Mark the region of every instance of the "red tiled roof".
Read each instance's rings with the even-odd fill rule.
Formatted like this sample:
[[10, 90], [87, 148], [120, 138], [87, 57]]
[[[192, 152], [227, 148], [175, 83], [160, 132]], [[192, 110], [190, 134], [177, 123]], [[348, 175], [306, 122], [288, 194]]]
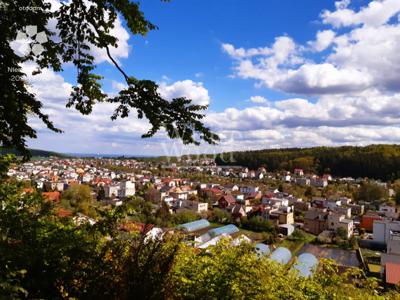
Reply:
[[123, 231], [130, 232], [136, 232], [145, 233], [151, 230], [154, 226], [153, 224], [145, 224], [137, 222], [125, 222], [127, 223], [120, 224], [119, 229]]
[[220, 201], [225, 200], [228, 204], [232, 204], [236, 203], [236, 202], [235, 198], [231, 195], [225, 195], [221, 197], [218, 201]]
[[183, 179], [175, 178], [163, 178], [162, 181], [164, 183], [168, 183], [173, 181], [177, 182], [181, 182], [182, 180]]
[[206, 188], [201, 191], [206, 192], [210, 192], [216, 194], [221, 194], [222, 192], [222, 190], [215, 188]]
[[60, 200], [60, 192], [56, 191], [52, 192], [43, 192], [42, 195], [46, 200], [54, 201], [55, 202], [59, 202]]
[[72, 216], [72, 212], [63, 208], [59, 208], [56, 210], [56, 214], [60, 217], [67, 217]]
[[34, 189], [30, 187], [31, 188], [25, 188], [23, 189], [23, 193], [33, 193], [34, 191]]
[[264, 195], [263, 194], [262, 198], [270, 198], [268, 199], [273, 198], [273, 194], [271, 193], [269, 193]]
[[257, 192], [254, 192], [250, 193], [246, 195], [246, 199], [257, 199], [261, 198], [261, 194]]
[[400, 281], [400, 264], [398, 263], [386, 263], [385, 267], [386, 269], [386, 282], [390, 284], [398, 284]]
[[103, 183], [106, 184], [110, 184], [112, 181], [112, 179], [108, 178], [96, 178], [94, 181], [95, 184]]

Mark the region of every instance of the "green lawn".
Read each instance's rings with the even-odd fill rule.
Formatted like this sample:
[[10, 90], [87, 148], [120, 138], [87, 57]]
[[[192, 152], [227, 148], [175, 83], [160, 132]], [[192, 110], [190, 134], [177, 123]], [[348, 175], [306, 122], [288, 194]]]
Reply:
[[261, 241], [265, 238], [263, 238], [263, 233], [251, 231], [249, 230], [239, 228], [240, 232], [253, 240], [257, 241]]

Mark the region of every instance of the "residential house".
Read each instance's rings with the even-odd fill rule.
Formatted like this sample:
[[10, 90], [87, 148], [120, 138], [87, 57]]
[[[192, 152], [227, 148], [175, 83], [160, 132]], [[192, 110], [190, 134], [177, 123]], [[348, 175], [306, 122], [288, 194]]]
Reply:
[[311, 186], [323, 188], [327, 186], [328, 185], [328, 181], [326, 179], [318, 177], [314, 177], [316, 178], [312, 178], [310, 183], [311, 185]]
[[200, 202], [196, 201], [184, 200], [179, 200], [177, 204], [177, 211], [179, 211], [181, 209], [187, 209], [193, 211], [197, 213], [201, 213], [209, 211], [208, 210], [208, 203]]
[[391, 232], [399, 232], [400, 230], [400, 221], [393, 221], [386, 219], [382, 220], [374, 220], [373, 225], [373, 240], [380, 243], [385, 244], [387, 245], [391, 236]]
[[343, 215], [346, 217], [344, 218], [350, 219], [352, 215], [351, 213], [351, 209], [352, 208], [348, 207], [337, 206], [329, 210], [337, 214]]
[[105, 196], [107, 198], [117, 197], [118, 196], [118, 192], [120, 188], [120, 185], [118, 184], [112, 184], [110, 185], [106, 185], [104, 186]]
[[[347, 204], [347, 208], [348, 206], [351, 210], [351, 214], [354, 215], [363, 215], [364, 213], [364, 205], [356, 204]], [[370, 225], [372, 226], [372, 224]], [[371, 228], [372, 231], [372, 227]]]
[[361, 220], [360, 227], [365, 229], [366, 231], [371, 232], [373, 231], [373, 225], [375, 220], [384, 220], [385, 218], [383, 215], [378, 212], [374, 211], [369, 211], [364, 215], [363, 215]]
[[207, 188], [205, 189], [201, 189], [200, 192], [201, 195], [210, 199], [213, 201], [217, 201], [221, 196], [222, 194], [223, 196], [223, 191], [217, 188]]
[[298, 177], [300, 178], [296, 178], [295, 181], [296, 184], [302, 186], [309, 186], [311, 183], [310, 179], [305, 177]]
[[400, 231], [393, 231], [395, 230], [389, 232], [387, 244], [387, 249], [386, 253], [381, 253], [381, 271], [385, 276], [386, 282], [391, 285], [396, 284], [400, 282]]
[[118, 195], [120, 198], [124, 198], [126, 197], [135, 195], [135, 182], [129, 181], [121, 181], [119, 186]]
[[313, 207], [321, 209], [325, 208], [326, 206], [325, 201], [326, 203], [326, 198], [317, 197], [313, 197], [312, 202], [311, 202]]
[[235, 219], [243, 217], [247, 215], [246, 208], [244, 205], [236, 204], [232, 207], [231, 212], [233, 218]]
[[353, 231], [354, 227], [353, 220], [349, 219], [348, 220], [344, 214], [330, 212], [327, 219], [328, 225], [328, 229], [331, 230], [335, 231], [335, 232], [340, 228], [344, 229], [347, 235], [347, 238], [349, 238], [353, 235]]
[[259, 191], [259, 187], [255, 186], [257, 187], [251, 186], [241, 186], [240, 188], [240, 192], [245, 193], [243, 194], [258, 193]]
[[177, 184], [175, 180], [171, 178], [164, 178], [163, 177], [162, 182], [170, 187], [175, 187]]
[[303, 229], [308, 232], [317, 235], [328, 228], [327, 221], [328, 213], [325, 209], [321, 210], [317, 209], [313, 209], [306, 212], [304, 219], [304, 225]]
[[294, 215], [293, 211], [289, 210], [277, 209], [279, 210], [274, 210], [270, 211], [269, 218], [270, 219], [276, 219], [278, 220], [278, 224], [294, 224]]
[[301, 199], [297, 199], [299, 200], [293, 202], [294, 210], [297, 211], [307, 211], [311, 208], [311, 204], [310, 202], [302, 201]]
[[291, 180], [291, 175], [289, 174], [287, 174], [282, 177], [282, 181], [286, 182], [290, 182]]
[[387, 285], [392, 286], [398, 285], [400, 282], [400, 263], [393, 263], [389, 262], [385, 264], [385, 281]]
[[225, 195], [224, 195], [218, 199], [218, 206], [223, 209], [230, 207], [236, 204], [236, 200], [231, 194], [227, 194]]
[[379, 206], [379, 212], [384, 213], [386, 217], [396, 219], [400, 216], [399, 215], [395, 206], [389, 206], [385, 204], [383, 204]]
[[232, 192], [235, 191], [239, 191], [239, 186], [235, 184], [228, 184], [224, 186], [225, 189]]

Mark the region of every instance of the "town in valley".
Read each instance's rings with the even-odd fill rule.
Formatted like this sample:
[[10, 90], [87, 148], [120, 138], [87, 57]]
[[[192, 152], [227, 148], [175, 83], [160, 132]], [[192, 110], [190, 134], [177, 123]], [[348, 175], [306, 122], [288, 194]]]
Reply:
[[[8, 171], [8, 176], [24, 183], [24, 193], [40, 192], [45, 200], [53, 204], [59, 217], [73, 218], [76, 225], [96, 223], [98, 211], [126, 205], [136, 210], [137, 214], [123, 220], [118, 229], [122, 232], [138, 232], [152, 238], [161, 238], [167, 231], [184, 233], [186, 242], [194, 248], [205, 249], [217, 244], [221, 239], [230, 239], [232, 246], [247, 242], [254, 245], [258, 256], [267, 256], [277, 262], [299, 270], [301, 276], [309, 277], [316, 268], [321, 258], [333, 260], [342, 270], [360, 268], [369, 276], [376, 278], [386, 287], [395, 286], [400, 280], [400, 225], [398, 209], [400, 188], [399, 182], [386, 182], [364, 178], [333, 177], [329, 174], [318, 174], [306, 173], [301, 168], [269, 173], [267, 165], [254, 170], [239, 166], [218, 166], [213, 159], [208, 158], [167, 160], [163, 159], [96, 158], [49, 157], [33, 159], [20, 165], [12, 166]], [[150, 211], [153, 219], [147, 218]]]

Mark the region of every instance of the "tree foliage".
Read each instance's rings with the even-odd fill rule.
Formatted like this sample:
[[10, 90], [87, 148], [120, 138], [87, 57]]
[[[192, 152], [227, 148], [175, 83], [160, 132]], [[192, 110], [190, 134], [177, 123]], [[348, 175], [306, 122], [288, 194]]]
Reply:
[[243, 228], [258, 232], [273, 232], [275, 231], [275, 227], [271, 221], [267, 220], [266, 219], [259, 216], [254, 216], [248, 219], [246, 218], [241, 218], [241, 224]]
[[[28, 116], [36, 116], [52, 131], [61, 132], [42, 111], [43, 103], [28, 89], [27, 74], [20, 64], [28, 62], [36, 66], [31, 76], [39, 74], [46, 68], [59, 72], [63, 70], [63, 64], [68, 63], [74, 65], [77, 71], [76, 81], [66, 105], [74, 108], [83, 114], [91, 114], [94, 104], [102, 102], [116, 103], [117, 107], [111, 119], [126, 118], [134, 110], [140, 119], [147, 118], [152, 128], [141, 137], [150, 137], [163, 128], [170, 138], [180, 138], [185, 144], [190, 143], [198, 144], [202, 140], [211, 144], [217, 142], [219, 137], [202, 124], [203, 115], [202, 111], [208, 106], [193, 105], [187, 98], [177, 98], [169, 101], [161, 97], [156, 83], [150, 80], [141, 80], [127, 74], [110, 53], [110, 47], [118, 47], [118, 38], [112, 35], [110, 31], [115, 25], [118, 15], [125, 19], [127, 28], [135, 35], [144, 35], [157, 27], [145, 17], [137, 2], [125, 0], [97, 0], [85, 1], [81, 0], [61, 1], [59, 8], [51, 7], [50, 3], [44, 0], [29, 1], [25, 0], [8, 0], [1, 6], [0, 23], [2, 29], [0, 33], [0, 73], [1, 79], [0, 92], [2, 99], [0, 107], [0, 144], [7, 147], [13, 147], [27, 156], [26, 138], [36, 138], [36, 131], [28, 122]], [[110, 97], [102, 91], [102, 76], [96, 73], [94, 58], [90, 51], [95, 46], [106, 53], [108, 58], [120, 73], [127, 87], [121, 90], [116, 96]], [[45, 32], [48, 42], [42, 43], [43, 51], [36, 56], [32, 51], [24, 56], [16, 55], [9, 43], [15, 40], [18, 32], [24, 32], [26, 26], [37, 26], [37, 32]], [[56, 30], [50, 30], [49, 22], [56, 22]], [[25, 10], [19, 8], [35, 5], [35, 9]]]
[[381, 201], [387, 198], [388, 194], [385, 188], [375, 183], [369, 182], [363, 182], [363, 183], [356, 193], [355, 196], [356, 199], [370, 202], [377, 201]]
[[79, 299], [122, 299], [141, 298], [162, 299], [164, 281], [167, 279], [179, 245], [179, 237], [165, 237], [164, 241], [148, 239], [143, 234], [133, 233], [126, 236], [117, 229], [127, 215], [128, 207], [119, 207], [109, 211], [102, 211], [95, 225], [84, 224], [78, 226], [69, 218], [58, 217], [52, 203], [44, 201], [39, 193], [22, 193], [21, 185], [3, 181], [0, 185], [0, 200], [3, 207], [0, 211], [0, 288], [0, 298], [52, 299], [74, 298]]
[[337, 267], [329, 262], [321, 261], [315, 275], [308, 279], [297, 276], [296, 272], [275, 263], [266, 258], [257, 258], [252, 245], [245, 243], [239, 246], [232, 246], [229, 240], [224, 240], [215, 246], [203, 251], [196, 250], [182, 241], [179, 235], [164, 234], [163, 238], [148, 239], [143, 233], [124, 233], [119, 230], [120, 224], [130, 215], [135, 214], [135, 209], [126, 204], [110, 210], [101, 211], [96, 225], [85, 224], [77, 225], [70, 219], [58, 217], [52, 203], [44, 201], [39, 193], [24, 193], [21, 185], [3, 180], [0, 184], [0, 199], [2, 206], [0, 213], [0, 298], [13, 299], [202, 299], [385, 299], [396, 294], [382, 294], [374, 280], [365, 278], [360, 270], [353, 270], [339, 273]]
[[66, 191], [62, 193], [61, 203], [67, 208], [72, 210], [76, 213], [81, 213], [87, 215], [93, 215], [93, 201], [92, 192], [91, 188], [87, 185], [81, 184], [71, 185]]
[[375, 280], [365, 280], [360, 272], [352, 270], [339, 275], [337, 268], [331, 262], [322, 260], [315, 276], [308, 279], [297, 276], [296, 272], [270, 261], [267, 257], [259, 258], [255, 255], [253, 247], [247, 243], [235, 248], [231, 246], [229, 240], [225, 240], [214, 247], [209, 248], [207, 252], [198, 254], [189, 247], [185, 247], [178, 255], [175, 266], [172, 271], [172, 285], [173, 299], [364, 299], [378, 299]]

